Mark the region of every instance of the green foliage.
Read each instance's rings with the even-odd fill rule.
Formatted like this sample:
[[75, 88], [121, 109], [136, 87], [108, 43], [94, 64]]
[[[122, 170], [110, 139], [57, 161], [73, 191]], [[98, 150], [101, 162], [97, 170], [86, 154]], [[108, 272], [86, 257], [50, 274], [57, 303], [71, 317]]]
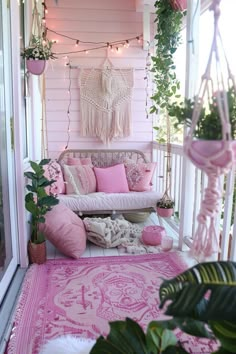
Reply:
[[161, 198], [157, 203], [157, 205], [156, 203], [157, 207], [161, 208], [170, 209], [174, 207], [175, 203], [172, 199], [165, 198]]
[[56, 58], [52, 52], [52, 47], [53, 43], [54, 42], [47, 39], [45, 41], [42, 37], [33, 35], [29, 46], [24, 49], [21, 53], [21, 57], [28, 59], [41, 60], [56, 59]]
[[26, 210], [30, 212], [32, 217], [29, 222], [32, 226], [31, 242], [35, 243], [41, 243], [45, 241], [45, 237], [39, 230], [39, 224], [45, 222], [44, 216], [53, 206], [58, 204], [60, 202], [55, 196], [46, 194], [45, 187], [49, 186], [55, 182], [55, 180], [48, 180], [44, 175], [44, 170], [43, 166], [49, 163], [51, 159], [44, 159], [37, 163], [30, 160], [30, 165], [33, 171], [34, 172], [25, 172], [24, 175], [27, 179], [31, 180], [31, 184], [27, 184], [26, 189], [30, 192], [25, 195], [25, 206]]
[[181, 34], [182, 20], [185, 12], [179, 10], [175, 11], [168, 0], [156, 0], [155, 5], [156, 11], [157, 33], [155, 36], [156, 44], [156, 55], [152, 57], [153, 64], [152, 71], [154, 74], [154, 81], [157, 89], [151, 99], [155, 102], [151, 108], [151, 112], [157, 112], [159, 108], [166, 108], [168, 112], [170, 104], [170, 97], [175, 96], [180, 87], [180, 83], [177, 79], [175, 71], [176, 67], [174, 61], [173, 56], [181, 42]]
[[219, 262], [211, 262], [201, 263], [191, 268], [172, 279], [163, 281], [159, 291], [159, 296], [161, 301], [160, 308], [166, 307], [165, 314], [173, 317], [171, 319], [162, 321], [154, 321], [149, 324], [145, 334], [140, 326], [134, 321], [128, 318], [124, 321], [116, 321], [110, 323], [110, 332], [106, 338], [101, 335], [90, 352], [92, 354], [103, 354], [107, 353], [120, 354], [168, 354], [187, 353], [174, 335], [173, 330], [179, 328], [184, 332], [194, 336], [207, 338], [218, 339], [220, 343], [220, 347], [215, 354], [231, 354], [236, 353], [236, 262], [225, 262], [221, 261]]
[[[212, 96], [212, 101], [207, 108], [202, 107], [199, 118], [196, 128], [194, 132], [195, 137], [199, 139], [212, 140], [222, 140], [222, 129], [221, 122], [219, 114], [218, 106], [216, 102], [216, 97]], [[190, 127], [192, 123], [192, 115], [194, 107], [194, 101], [186, 99], [186, 100], [179, 103], [178, 102], [174, 102], [169, 109], [169, 116], [177, 118], [177, 122], [175, 124], [175, 128], [179, 129], [183, 125]], [[227, 92], [227, 96], [229, 111], [229, 117], [231, 125], [231, 129], [232, 139], [236, 139], [236, 95], [233, 88], [230, 88]]]

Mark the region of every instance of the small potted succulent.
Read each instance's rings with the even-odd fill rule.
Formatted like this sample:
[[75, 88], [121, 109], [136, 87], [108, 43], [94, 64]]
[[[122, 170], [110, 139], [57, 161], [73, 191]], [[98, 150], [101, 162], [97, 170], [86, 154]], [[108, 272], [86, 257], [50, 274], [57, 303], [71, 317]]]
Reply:
[[169, 197], [165, 195], [157, 202], [156, 207], [157, 205], [157, 214], [162, 217], [171, 217], [173, 214], [174, 210], [174, 206], [175, 204], [173, 200]]
[[26, 63], [27, 69], [30, 72], [35, 75], [41, 75], [44, 71], [46, 67], [47, 61], [47, 60], [52, 59], [56, 59], [56, 58], [53, 53], [52, 50], [53, 41], [51, 41], [45, 38], [45, 39], [41, 36], [37, 36], [33, 35], [31, 40], [29, 46], [25, 48], [24, 49], [21, 53], [21, 56], [26, 59]]

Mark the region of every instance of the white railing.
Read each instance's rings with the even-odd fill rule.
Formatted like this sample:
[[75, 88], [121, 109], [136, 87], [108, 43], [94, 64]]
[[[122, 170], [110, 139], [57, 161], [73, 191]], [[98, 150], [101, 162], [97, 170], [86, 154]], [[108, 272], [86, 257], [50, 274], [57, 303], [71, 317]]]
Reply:
[[[183, 162], [185, 158], [182, 145], [171, 144], [171, 186], [170, 195], [175, 201], [175, 217], [167, 221], [172, 225], [174, 229], [179, 228], [182, 221], [181, 214], [182, 193], [190, 195], [193, 201], [193, 212], [189, 211], [188, 217], [184, 218], [185, 222], [191, 223], [191, 235], [183, 235], [184, 240], [179, 240], [185, 242], [186, 244], [191, 245], [191, 241], [197, 227], [197, 216], [200, 208], [200, 204], [204, 194], [204, 190], [207, 184], [207, 176], [194, 166], [192, 166], [193, 170], [191, 188], [191, 190], [186, 190], [185, 186], [182, 184]], [[235, 168], [224, 178], [219, 178], [219, 187], [222, 191], [223, 197], [219, 202], [219, 213], [216, 222], [216, 232], [219, 238], [219, 240], [221, 251], [214, 259], [218, 258], [222, 260], [231, 260], [236, 261], [236, 210], [234, 206], [235, 201], [233, 195], [236, 199], [236, 191]], [[154, 189], [160, 193], [164, 193], [166, 185], [166, 171], [167, 149], [166, 144], [159, 144], [153, 141], [153, 161], [157, 163], [156, 173], [154, 177]], [[232, 212], [234, 212], [234, 219], [232, 216]]]

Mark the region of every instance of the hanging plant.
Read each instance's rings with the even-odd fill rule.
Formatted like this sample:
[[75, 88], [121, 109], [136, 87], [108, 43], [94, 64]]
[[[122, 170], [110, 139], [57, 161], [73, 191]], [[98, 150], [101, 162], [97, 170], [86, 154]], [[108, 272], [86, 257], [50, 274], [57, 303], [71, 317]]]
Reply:
[[170, 106], [170, 97], [175, 96], [180, 86], [180, 84], [176, 76], [175, 70], [176, 68], [173, 57], [181, 42], [181, 38], [182, 20], [186, 12], [173, 7], [173, 1], [163, 0], [156, 0], [155, 5], [156, 11], [157, 33], [155, 36], [156, 44], [156, 56], [152, 57], [153, 64], [152, 71], [154, 74], [154, 81], [156, 89], [154, 95], [152, 96], [153, 104], [151, 108], [151, 113], [157, 112], [159, 108], [166, 109]]

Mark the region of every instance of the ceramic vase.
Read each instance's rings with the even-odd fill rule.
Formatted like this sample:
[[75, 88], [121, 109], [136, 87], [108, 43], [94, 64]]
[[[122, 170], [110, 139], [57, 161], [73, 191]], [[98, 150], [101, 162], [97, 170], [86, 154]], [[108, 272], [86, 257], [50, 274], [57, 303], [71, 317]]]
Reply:
[[26, 59], [26, 64], [27, 70], [31, 73], [35, 75], [40, 75], [45, 71], [47, 62], [46, 60], [36, 60], [28, 59], [27, 61]]
[[175, 11], [183, 11], [187, 9], [187, 0], [169, 0], [172, 7]]
[[173, 214], [173, 210], [174, 212], [173, 208], [168, 208], [170, 209], [157, 207], [157, 214], [162, 217], [171, 217]]

